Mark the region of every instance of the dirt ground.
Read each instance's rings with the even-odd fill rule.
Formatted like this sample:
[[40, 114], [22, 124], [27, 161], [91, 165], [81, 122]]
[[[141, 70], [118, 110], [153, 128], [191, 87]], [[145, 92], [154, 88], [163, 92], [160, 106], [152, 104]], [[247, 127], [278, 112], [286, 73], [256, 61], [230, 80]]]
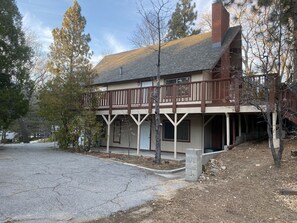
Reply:
[[167, 170], [180, 168], [185, 166], [185, 162], [183, 161], [167, 160], [163, 160], [162, 159], [161, 164], [157, 165], [158, 164], [154, 163], [154, 159], [153, 157], [135, 156], [129, 155], [131, 156], [125, 155], [112, 153], [110, 154], [99, 152], [91, 152], [87, 154], [102, 158], [115, 160], [117, 161], [129, 163], [143, 166], [148, 168], [162, 170]]
[[139, 222], [143, 223], [168, 222], [207, 222], [214, 223], [245, 222], [249, 223], [254, 222], [293, 222], [297, 223], [297, 196], [291, 195], [280, 195], [279, 191], [284, 188], [297, 189], [297, 157], [291, 157], [290, 151], [297, 149], [297, 141], [288, 141], [286, 145], [281, 169], [277, 169], [273, 166], [271, 153], [267, 146], [267, 142], [257, 143], [246, 143], [236, 147], [232, 150], [220, 155], [206, 166], [206, 171], [202, 176], [200, 182], [189, 183], [187, 187], [181, 189], [171, 196], [150, 202], [144, 205], [125, 212], [120, 212], [110, 217], [98, 220], [93, 222], [114, 223], [124, 223]]

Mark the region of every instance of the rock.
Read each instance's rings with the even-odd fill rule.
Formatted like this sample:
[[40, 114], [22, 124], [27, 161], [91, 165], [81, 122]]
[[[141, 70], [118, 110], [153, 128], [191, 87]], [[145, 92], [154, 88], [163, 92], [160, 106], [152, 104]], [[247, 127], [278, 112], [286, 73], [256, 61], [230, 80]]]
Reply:
[[226, 166], [221, 166], [222, 171], [223, 170], [226, 170]]
[[217, 173], [219, 172], [219, 169], [215, 168], [212, 168], [211, 167], [210, 172]]
[[295, 151], [291, 151], [291, 156], [292, 156], [296, 157], [297, 155], [297, 150], [293, 150]]
[[203, 180], [202, 181], [206, 179], [206, 178], [202, 173], [199, 177], [199, 180]]

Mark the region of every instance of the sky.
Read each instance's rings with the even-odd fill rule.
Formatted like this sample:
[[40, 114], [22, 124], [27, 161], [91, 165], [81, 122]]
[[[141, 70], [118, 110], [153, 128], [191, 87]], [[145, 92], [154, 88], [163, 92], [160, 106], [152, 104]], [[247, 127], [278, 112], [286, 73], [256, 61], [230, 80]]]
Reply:
[[[94, 64], [98, 63], [104, 55], [108, 54], [117, 53], [133, 49], [133, 45], [131, 42], [131, 37], [136, 28], [137, 24], [141, 22], [141, 16], [138, 12], [137, 2], [140, 0], [77, 0], [77, 1], [81, 7], [81, 14], [86, 18], [87, 24], [85, 29], [85, 33], [89, 33], [91, 37], [90, 47], [94, 54], [91, 61]], [[67, 9], [72, 6], [74, 0], [16, 0], [19, 10], [23, 17], [23, 24], [24, 30], [28, 30], [36, 35], [38, 40], [42, 45], [43, 51], [48, 52], [49, 50], [49, 46], [52, 41], [52, 36], [51, 31], [56, 27], [60, 28], [62, 23], [63, 17]], [[198, 14], [210, 9], [211, 7], [212, 0], [194, 0]], [[177, 0], [171, 0], [171, 4], [175, 7]]]

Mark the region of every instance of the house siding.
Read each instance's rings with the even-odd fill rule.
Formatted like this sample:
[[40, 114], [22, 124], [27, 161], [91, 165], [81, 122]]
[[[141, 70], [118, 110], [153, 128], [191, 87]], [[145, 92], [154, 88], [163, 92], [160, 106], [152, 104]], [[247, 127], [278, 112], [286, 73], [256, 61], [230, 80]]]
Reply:
[[[194, 148], [201, 149], [202, 147], [202, 131], [203, 127], [202, 122], [202, 115], [196, 115], [192, 114], [194, 115], [189, 115], [183, 120], [189, 120], [190, 122], [190, 142], [177, 142], [177, 152], [180, 153], [185, 153], [187, 148]], [[161, 147], [162, 151], [167, 151], [172, 152], [174, 143], [173, 141], [164, 141], [163, 138], [163, 131], [161, 131]], [[151, 149], [154, 150], [155, 146], [155, 136], [154, 125], [152, 126], [151, 139]], [[165, 120], [167, 120], [167, 118], [163, 116], [161, 116], [161, 123]]]

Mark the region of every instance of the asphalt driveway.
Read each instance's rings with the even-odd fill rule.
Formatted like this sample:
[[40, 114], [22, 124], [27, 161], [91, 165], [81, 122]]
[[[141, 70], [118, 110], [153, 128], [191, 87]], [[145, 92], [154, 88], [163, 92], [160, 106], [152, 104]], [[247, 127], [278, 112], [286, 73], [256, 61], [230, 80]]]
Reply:
[[133, 167], [93, 157], [59, 151], [53, 148], [53, 144], [37, 144], [16, 144], [0, 147], [0, 222], [12, 221], [31, 222], [81, 222], [95, 219], [109, 215], [120, 210], [125, 210], [142, 204], [155, 198], [169, 189], [181, 187], [184, 181], [175, 181], [166, 179], [149, 172]]

